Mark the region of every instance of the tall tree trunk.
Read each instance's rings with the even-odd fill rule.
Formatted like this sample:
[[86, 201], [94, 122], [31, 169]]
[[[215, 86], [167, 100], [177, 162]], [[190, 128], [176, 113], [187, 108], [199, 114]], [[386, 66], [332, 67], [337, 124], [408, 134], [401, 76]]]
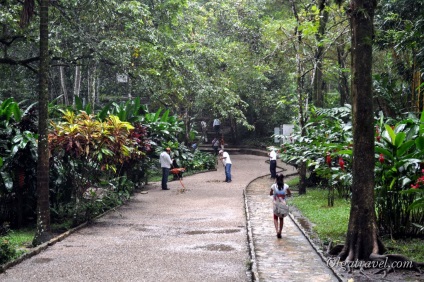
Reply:
[[338, 89], [340, 96], [340, 106], [344, 106], [346, 103], [350, 103], [349, 94], [349, 89], [348, 76], [346, 72], [344, 71], [346, 68], [346, 62], [347, 54], [348, 54], [345, 50], [345, 44], [343, 43], [338, 43], [337, 46], [337, 50], [338, 64], [339, 70]]
[[60, 80], [61, 88], [63, 96], [63, 100], [65, 105], [68, 106], [69, 104], [68, 96], [67, 91], [65, 75], [64, 66], [60, 66], [59, 68], [60, 74]]
[[350, 6], [352, 10], [350, 15], [352, 35], [352, 65], [353, 129], [353, 155], [352, 174], [353, 178], [351, 208], [346, 241], [343, 249], [340, 254], [341, 259], [349, 261], [358, 260], [368, 260], [371, 254], [379, 252], [375, 209], [374, 204], [374, 137], [373, 114], [372, 75], [372, 52], [374, 11], [376, 4], [376, 0], [352, 0]]
[[49, 193], [49, 154], [47, 133], [48, 125], [48, 74], [49, 70], [48, 37], [48, 12], [49, 0], [40, 0], [40, 57], [39, 80], [39, 119], [38, 132], [39, 136], [38, 141], [37, 188], [37, 228], [33, 243], [34, 245], [38, 245], [51, 239], [52, 236], [50, 228], [50, 216]]
[[323, 80], [323, 72], [322, 67], [323, 63], [322, 62], [324, 54], [324, 47], [322, 43], [322, 39], [324, 38], [325, 33], [329, 15], [327, 9], [325, 9], [326, 5], [326, 0], [318, 0], [319, 14], [319, 28], [316, 37], [317, 42], [318, 46], [316, 47], [314, 59], [315, 60], [312, 84], [313, 84], [313, 101], [315, 106], [320, 107], [324, 107]]
[[[295, 33], [296, 39], [294, 44], [294, 48], [296, 51], [296, 89], [298, 101], [299, 113], [299, 125], [301, 129], [301, 136], [306, 136], [304, 128], [305, 128], [307, 117], [306, 118], [307, 108], [307, 104], [308, 98], [306, 94], [303, 93], [305, 92], [304, 85], [304, 76], [303, 63], [301, 58], [302, 52], [301, 53], [302, 39], [302, 33], [298, 27], [300, 24], [300, 20], [297, 13], [296, 5], [294, 0], [290, 0], [291, 5], [293, 14], [297, 21], [297, 25], [295, 29]], [[306, 163], [302, 162], [299, 166], [298, 169], [300, 181], [299, 184], [299, 194], [306, 194]]]
[[414, 101], [413, 102], [412, 110], [418, 113], [421, 113], [423, 109], [423, 103], [421, 95], [421, 74], [420, 70], [418, 62], [417, 64], [416, 52], [414, 49], [412, 53], [413, 58], [412, 73], [412, 78], [411, 93], [413, 93], [412, 97], [413, 97]]
[[79, 97], [80, 96], [81, 80], [81, 69], [80, 65], [76, 65], [75, 70], [74, 86], [73, 99], [73, 105], [75, 105], [75, 97]]

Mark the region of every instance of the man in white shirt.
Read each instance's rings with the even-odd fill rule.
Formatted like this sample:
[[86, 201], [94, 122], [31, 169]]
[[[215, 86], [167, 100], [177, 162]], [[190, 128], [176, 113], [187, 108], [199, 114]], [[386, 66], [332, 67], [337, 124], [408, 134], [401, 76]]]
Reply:
[[220, 131], [220, 121], [217, 117], [216, 119], [214, 119], [213, 123], [213, 127], [216, 135], [218, 138]]
[[271, 178], [274, 179], [276, 178], [276, 165], [277, 155], [274, 148], [271, 148], [271, 150], [269, 154], [268, 153], [270, 160], [270, 168]]
[[206, 143], [208, 142], [207, 133], [207, 125], [205, 121], [201, 121], [202, 137], [203, 142]]
[[224, 150], [220, 150], [219, 153], [220, 156], [219, 159], [222, 160], [223, 164], [225, 168], [225, 173], [226, 177], [225, 182], [229, 183], [232, 181], [231, 178], [231, 169], [232, 163], [230, 157], [228, 153], [223, 151]]
[[167, 186], [168, 179], [170, 170], [172, 164], [172, 160], [170, 156], [170, 152], [171, 150], [170, 148], [166, 148], [166, 150], [160, 154], [160, 162], [162, 170], [162, 183], [161, 181], [162, 190], [170, 190]]

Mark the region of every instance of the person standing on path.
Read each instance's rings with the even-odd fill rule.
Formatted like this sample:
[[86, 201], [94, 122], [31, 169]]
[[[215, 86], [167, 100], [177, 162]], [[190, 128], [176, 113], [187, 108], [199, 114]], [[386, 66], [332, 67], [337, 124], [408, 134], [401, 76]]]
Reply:
[[[281, 238], [281, 233], [283, 228], [284, 222], [284, 218], [288, 213], [288, 207], [285, 198], [287, 196], [291, 196], [291, 192], [288, 185], [284, 183], [284, 174], [279, 174], [276, 178], [276, 183], [271, 186], [270, 194], [268, 195], [273, 196], [273, 212], [274, 224], [277, 235], [277, 238]], [[283, 207], [284, 211], [279, 208]]]
[[162, 180], [161, 184], [162, 190], [170, 190], [167, 186], [168, 179], [171, 166], [173, 161], [172, 160], [170, 156], [171, 149], [168, 146], [165, 151], [160, 154], [160, 162], [162, 170]]
[[275, 152], [275, 148], [272, 147], [270, 153], [268, 154], [269, 156], [270, 163], [270, 167], [271, 179], [275, 179], [276, 177], [276, 173], [277, 163], [276, 165], [277, 159], [277, 153]]
[[201, 138], [204, 143], [207, 143], [208, 142], [207, 133], [207, 125], [205, 121], [201, 121], [201, 122], [202, 137]]
[[220, 142], [218, 138], [214, 138], [212, 141], [212, 145], [214, 152], [215, 156], [219, 155], [218, 154], [219, 149], [218, 151], [218, 149], [220, 145]]
[[225, 168], [225, 175], [226, 177], [225, 182], [229, 183], [232, 181], [231, 178], [231, 169], [232, 163], [229, 155], [228, 152], [221, 150], [220, 149], [219, 154], [220, 155], [219, 159], [222, 160], [223, 164]]
[[215, 132], [215, 136], [218, 137], [220, 132], [220, 120], [217, 118], [215, 118], [213, 122], [213, 127]]

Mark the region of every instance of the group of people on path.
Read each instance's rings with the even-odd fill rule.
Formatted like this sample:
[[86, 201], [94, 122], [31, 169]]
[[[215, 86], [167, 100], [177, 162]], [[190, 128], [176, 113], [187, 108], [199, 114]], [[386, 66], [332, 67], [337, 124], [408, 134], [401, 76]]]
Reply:
[[[284, 181], [284, 174], [276, 174], [277, 163], [276, 165], [277, 157], [277, 151], [272, 147], [269, 153], [270, 169], [271, 179], [275, 179], [275, 183], [271, 187], [269, 194], [273, 199], [273, 217], [275, 229], [278, 238], [282, 238], [282, 231], [284, 224], [284, 217], [288, 215], [289, 209], [285, 198], [291, 196], [291, 192], [288, 185]], [[224, 182], [228, 183], [232, 182], [231, 172], [232, 162], [229, 153], [225, 151], [222, 143], [217, 137], [212, 140], [212, 146], [214, 149], [215, 155], [219, 155], [219, 160], [221, 160], [225, 170], [225, 178]], [[161, 186], [162, 190], [170, 190], [167, 186], [168, 179], [170, 170], [173, 164], [170, 154], [171, 149], [166, 147], [165, 151], [160, 154], [160, 162], [162, 170], [162, 177]], [[219, 133], [219, 119], [218, 121], [217, 128]], [[214, 119], [214, 130], [216, 125]], [[222, 148], [218, 151], [219, 145]]]
[[[171, 169], [174, 165], [174, 160], [170, 157], [171, 152], [171, 148], [167, 148], [160, 154], [159, 161], [161, 166], [162, 172], [161, 186], [162, 190], [170, 190], [167, 186], [169, 175]], [[225, 181], [223, 181], [229, 183], [232, 181], [231, 174], [231, 168], [232, 164], [230, 156], [227, 152], [221, 149], [218, 154], [219, 154], [219, 160], [221, 160], [223, 165], [225, 169]]]

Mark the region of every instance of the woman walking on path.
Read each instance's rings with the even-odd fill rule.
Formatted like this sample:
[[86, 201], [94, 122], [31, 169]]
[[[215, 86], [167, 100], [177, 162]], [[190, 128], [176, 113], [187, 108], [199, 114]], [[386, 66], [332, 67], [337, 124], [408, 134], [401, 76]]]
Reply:
[[285, 198], [287, 196], [291, 196], [291, 192], [288, 185], [284, 183], [284, 174], [279, 174], [276, 178], [276, 183], [271, 186], [270, 196], [273, 196], [273, 210], [274, 224], [277, 235], [277, 238], [281, 238], [281, 234], [283, 227], [284, 222], [284, 218], [288, 213], [288, 207]]

